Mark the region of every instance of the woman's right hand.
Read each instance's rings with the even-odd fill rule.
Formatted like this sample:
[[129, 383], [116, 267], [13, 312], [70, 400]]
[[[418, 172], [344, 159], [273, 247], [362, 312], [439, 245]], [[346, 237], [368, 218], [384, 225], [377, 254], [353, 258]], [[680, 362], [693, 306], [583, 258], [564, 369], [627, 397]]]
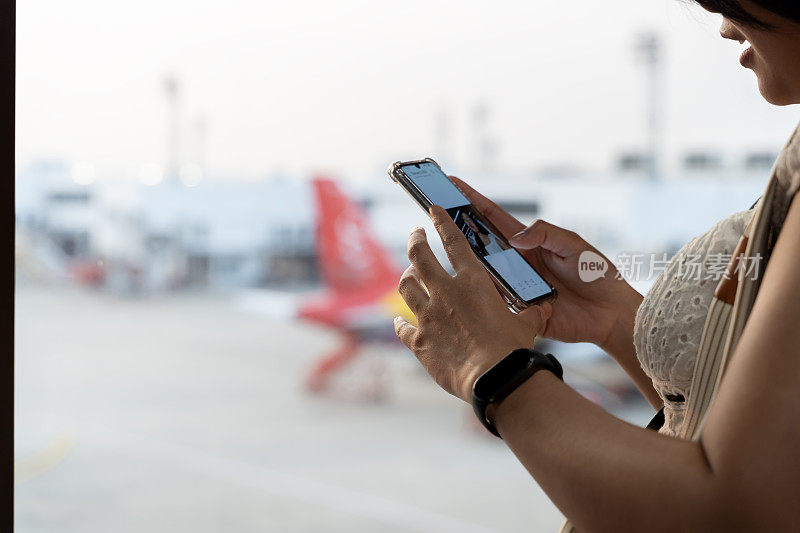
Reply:
[[[613, 264], [596, 249], [575, 233], [540, 220], [527, 227], [458, 178], [450, 177], [478, 210], [494, 224], [506, 238], [558, 291], [558, 297], [552, 304], [544, 302], [543, 307], [552, 305], [550, 316], [542, 336], [566, 342], [591, 342], [610, 352], [616, 352], [615, 343], [632, 344], [632, 330], [635, 314], [643, 297], [625, 281], [617, 276], [617, 271]], [[584, 251], [590, 251], [605, 259], [609, 267], [603, 277], [590, 282], [581, 281], [579, 274], [579, 258]]]

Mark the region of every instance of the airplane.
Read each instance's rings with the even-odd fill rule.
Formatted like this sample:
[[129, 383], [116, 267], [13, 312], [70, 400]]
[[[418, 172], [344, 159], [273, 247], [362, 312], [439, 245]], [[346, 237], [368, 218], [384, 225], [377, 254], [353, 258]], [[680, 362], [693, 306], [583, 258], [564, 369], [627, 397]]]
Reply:
[[[324, 288], [322, 292], [303, 296], [284, 295], [282, 304], [277, 305], [280, 314], [333, 329], [340, 333], [341, 341], [338, 347], [318, 359], [309, 370], [304, 379], [306, 390], [317, 393], [324, 391], [334, 375], [356, 357], [365, 341], [399, 343], [394, 333], [393, 318], [398, 315], [415, 324], [415, 317], [396, 290], [402, 271], [372, 232], [363, 209], [344, 194], [333, 180], [319, 176], [311, 181], [315, 214], [315, 236], [319, 267]], [[273, 293], [260, 292], [243, 295], [245, 306], [264, 310], [269, 305], [274, 313], [278, 301]]]
[[395, 339], [393, 318], [399, 315], [411, 321], [415, 317], [396, 290], [402, 272], [371, 232], [362, 209], [347, 197], [331, 179], [316, 178], [312, 183], [317, 214], [316, 235], [320, 269], [326, 292], [322, 295], [303, 304], [299, 309], [298, 318], [332, 327], [342, 332], [343, 342], [339, 348], [318, 360], [306, 376], [306, 387], [313, 392], [324, 388], [329, 376], [357, 355], [362, 342], [367, 339]]

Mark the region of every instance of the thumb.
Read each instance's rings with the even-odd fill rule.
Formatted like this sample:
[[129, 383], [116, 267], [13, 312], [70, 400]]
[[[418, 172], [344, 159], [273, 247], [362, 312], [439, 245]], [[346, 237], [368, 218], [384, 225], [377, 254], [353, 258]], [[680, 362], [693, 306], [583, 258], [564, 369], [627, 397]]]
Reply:
[[547, 322], [552, 314], [552, 307], [549, 301], [541, 304], [532, 306], [522, 311], [520, 314], [533, 323], [537, 335], [544, 331]]
[[516, 248], [524, 250], [538, 248], [540, 247], [563, 257], [571, 255], [582, 248], [583, 240], [575, 233], [541, 220], [538, 220], [529, 226], [509, 239], [509, 243]]
[[539, 305], [539, 307], [541, 310], [543, 317], [545, 321], [549, 319], [552, 315], [553, 307], [552, 309], [552, 304], [549, 302], [544, 302]]

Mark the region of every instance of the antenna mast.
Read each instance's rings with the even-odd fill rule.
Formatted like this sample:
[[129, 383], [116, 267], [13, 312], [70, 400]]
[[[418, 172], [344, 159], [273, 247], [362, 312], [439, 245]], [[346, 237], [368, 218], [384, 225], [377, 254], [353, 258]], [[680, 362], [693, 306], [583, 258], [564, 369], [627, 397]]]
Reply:
[[661, 175], [660, 159], [659, 155], [662, 129], [661, 90], [662, 82], [661, 78], [662, 54], [661, 40], [655, 32], [649, 32], [639, 35], [635, 47], [639, 59], [646, 67], [646, 131], [647, 153], [646, 158], [647, 172], [649, 179], [655, 181], [659, 179]]

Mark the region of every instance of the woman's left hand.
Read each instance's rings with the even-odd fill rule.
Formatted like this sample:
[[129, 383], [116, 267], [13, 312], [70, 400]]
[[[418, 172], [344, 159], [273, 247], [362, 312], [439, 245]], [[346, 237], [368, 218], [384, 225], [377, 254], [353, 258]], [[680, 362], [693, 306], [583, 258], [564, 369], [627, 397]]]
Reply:
[[428, 372], [443, 389], [467, 402], [471, 402], [472, 386], [478, 377], [510, 352], [519, 348], [531, 348], [536, 335], [543, 331], [551, 309], [550, 305], [533, 306], [518, 314], [513, 313], [497, 290], [490, 276], [473, 252], [464, 236], [443, 208], [435, 206], [429, 211], [455, 273], [452, 277], [439, 263], [432, 251], [422, 228], [416, 228], [409, 237], [408, 254], [412, 264], [404, 273], [399, 284], [399, 291], [417, 319], [416, 327], [399, 317], [395, 319], [395, 331], [399, 338], [416, 356]]

